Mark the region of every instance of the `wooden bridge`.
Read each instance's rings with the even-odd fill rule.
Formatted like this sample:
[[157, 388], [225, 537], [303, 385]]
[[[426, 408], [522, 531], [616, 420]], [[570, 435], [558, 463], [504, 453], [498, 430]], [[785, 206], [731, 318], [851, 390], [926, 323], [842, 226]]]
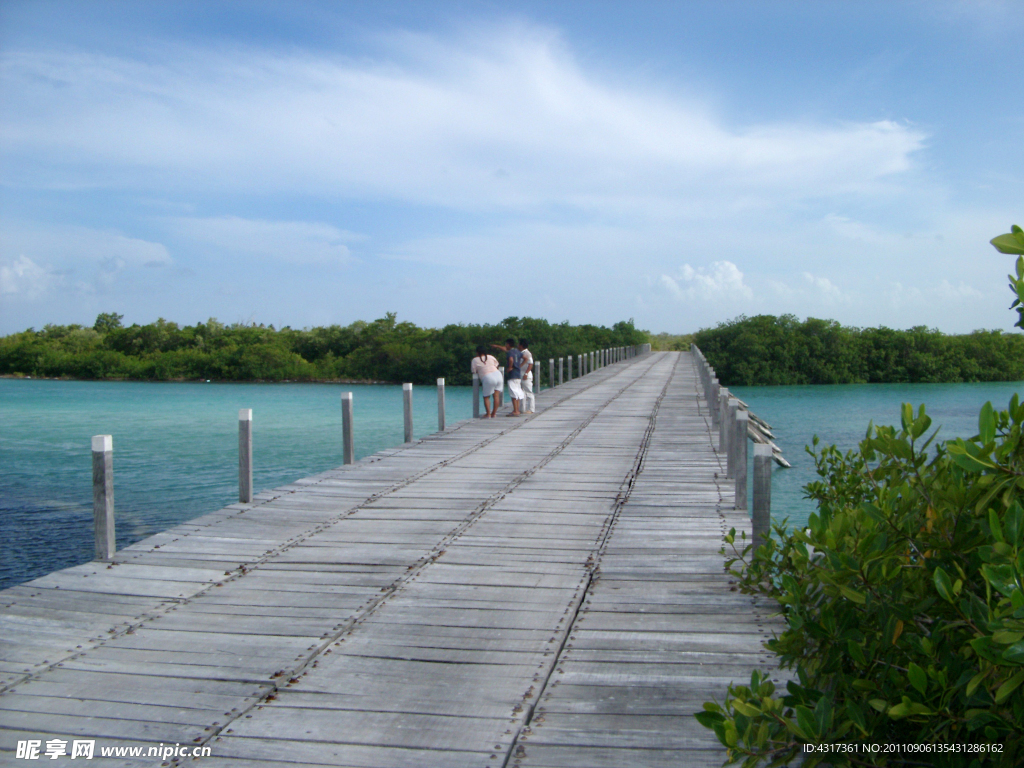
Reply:
[[[714, 736], [691, 717], [703, 703], [771, 662], [761, 643], [773, 629], [769, 608], [734, 590], [719, 551], [724, 531], [751, 530], [747, 512], [737, 511], [690, 353], [651, 353], [605, 367], [540, 394], [536, 416], [463, 421], [445, 432], [288, 485], [158, 534], [116, 553], [113, 563], [82, 564], [0, 593], [0, 765], [29, 765], [15, 751], [35, 739], [46, 765], [81, 765], [70, 757], [74, 740], [95, 740], [95, 759], [102, 747], [209, 746], [197, 765], [282, 768], [300, 765], [377, 768], [718, 766], [725, 755]], [[158, 765], [154, 758], [104, 757], [100, 765]], [[65, 741], [67, 754], [46, 760], [50, 740]], [[163, 765], [193, 764], [193, 757], [169, 756]]]

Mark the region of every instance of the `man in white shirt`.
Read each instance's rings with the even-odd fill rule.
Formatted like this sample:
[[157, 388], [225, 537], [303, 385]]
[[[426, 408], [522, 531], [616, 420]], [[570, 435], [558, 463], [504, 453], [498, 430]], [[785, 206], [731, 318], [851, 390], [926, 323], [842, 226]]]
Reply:
[[518, 346], [522, 356], [521, 368], [522, 376], [522, 388], [524, 396], [524, 413], [533, 413], [535, 408], [535, 398], [533, 390], [533, 384], [534, 378], [533, 374], [534, 362], [532, 354], [528, 349], [528, 342], [524, 339], [520, 339]]

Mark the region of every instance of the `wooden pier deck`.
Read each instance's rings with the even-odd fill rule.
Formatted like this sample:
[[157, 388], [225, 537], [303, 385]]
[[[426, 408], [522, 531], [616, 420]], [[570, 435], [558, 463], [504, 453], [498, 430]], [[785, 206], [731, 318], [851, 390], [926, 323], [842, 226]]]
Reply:
[[[750, 531], [746, 512], [735, 512], [689, 353], [654, 353], [603, 368], [540, 395], [535, 417], [464, 421], [448, 431], [256, 496], [252, 504], [235, 504], [119, 551], [114, 564], [89, 563], [0, 592], [0, 764], [25, 765], [14, 753], [18, 740], [95, 739], [98, 758], [100, 746], [209, 745], [203, 766], [402, 768], [720, 766], [724, 754], [713, 735], [691, 717], [702, 703], [771, 661], [760, 644], [771, 632], [770, 608], [732, 590], [719, 549], [728, 527]], [[154, 758], [107, 758], [102, 765], [154, 765]], [[172, 758], [164, 764], [192, 764], [192, 758]], [[65, 756], [47, 765], [78, 765]]]

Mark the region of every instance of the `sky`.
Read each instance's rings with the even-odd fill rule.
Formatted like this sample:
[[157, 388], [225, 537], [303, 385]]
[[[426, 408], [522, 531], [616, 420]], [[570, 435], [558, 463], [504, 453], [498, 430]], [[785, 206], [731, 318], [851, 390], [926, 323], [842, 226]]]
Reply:
[[187, 325], [208, 319], [301, 327], [377, 319], [387, 312], [422, 326], [496, 322], [511, 316], [604, 325], [630, 319], [651, 332], [687, 333], [744, 315], [789, 313], [861, 326], [1012, 329], [1006, 276], [1014, 264], [987, 241], [1024, 221], [1024, 5], [1018, 2], [713, 1], [291, 2], [4, 0], [0, 5], [0, 335], [53, 323], [91, 325], [100, 312], [118, 312], [128, 325], [163, 318]]

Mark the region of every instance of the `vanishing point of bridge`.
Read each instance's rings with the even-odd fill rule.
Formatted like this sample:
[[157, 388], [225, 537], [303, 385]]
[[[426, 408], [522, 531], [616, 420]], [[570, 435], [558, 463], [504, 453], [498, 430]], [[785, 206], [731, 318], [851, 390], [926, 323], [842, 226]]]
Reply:
[[751, 529], [746, 511], [736, 511], [691, 353], [651, 353], [616, 363], [538, 395], [538, 414], [524, 419], [469, 420], [430, 437], [282, 487], [173, 528], [120, 551], [112, 564], [96, 562], [60, 571], [0, 593], [0, 765], [29, 765], [15, 754], [19, 741], [37, 740], [46, 765], [81, 765], [83, 758], [45, 756], [48, 741], [95, 740], [95, 758], [102, 766], [160, 765], [156, 758], [100, 757], [100, 747], [209, 746], [209, 757], [167, 757], [163, 765], [384, 768], [718, 766], [724, 755], [714, 736], [691, 717], [703, 703], [771, 661], [761, 644], [773, 627], [768, 608], [733, 590], [719, 551], [724, 531]]

